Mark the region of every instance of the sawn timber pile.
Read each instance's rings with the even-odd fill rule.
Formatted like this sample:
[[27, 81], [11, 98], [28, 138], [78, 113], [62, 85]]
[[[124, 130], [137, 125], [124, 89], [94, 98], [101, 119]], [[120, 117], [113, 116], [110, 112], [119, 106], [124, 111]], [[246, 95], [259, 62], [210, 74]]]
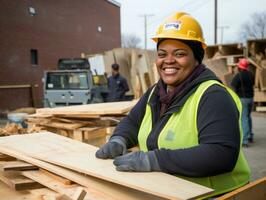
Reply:
[[[159, 172], [143, 173], [120, 172], [116, 171], [111, 159], [105, 160], [95, 158], [96, 147], [48, 132], [42, 132], [40, 133], [8, 136], [0, 138], [0, 153], [11, 156], [32, 164], [38, 167], [70, 180], [76, 183], [86, 191], [88, 195], [94, 195], [93, 199], [127, 199], [131, 200], [136, 199], [155, 199], [159, 200], [168, 199], [193, 199], [209, 193], [213, 190], [177, 177]], [[59, 192], [64, 193], [64, 189]]]
[[106, 103], [91, 104], [85, 105], [74, 106], [54, 108], [44, 108], [36, 110], [36, 114], [32, 115], [27, 119], [27, 123], [30, 129], [34, 129], [45, 130], [53, 132], [77, 140], [97, 146], [100, 146], [105, 143], [107, 138], [112, 132], [114, 128], [117, 124], [132, 108], [136, 104], [137, 100], [132, 100], [134, 101], [129, 101]]

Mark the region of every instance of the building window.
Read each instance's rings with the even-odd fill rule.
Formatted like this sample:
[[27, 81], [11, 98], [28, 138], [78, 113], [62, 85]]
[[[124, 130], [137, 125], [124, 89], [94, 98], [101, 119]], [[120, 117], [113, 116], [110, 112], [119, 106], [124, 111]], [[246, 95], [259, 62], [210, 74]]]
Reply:
[[30, 50], [31, 56], [31, 64], [34, 65], [38, 65], [38, 53], [37, 49], [32, 49]]
[[34, 7], [30, 6], [28, 9], [29, 13], [31, 16], [35, 16], [36, 15], [36, 11]]

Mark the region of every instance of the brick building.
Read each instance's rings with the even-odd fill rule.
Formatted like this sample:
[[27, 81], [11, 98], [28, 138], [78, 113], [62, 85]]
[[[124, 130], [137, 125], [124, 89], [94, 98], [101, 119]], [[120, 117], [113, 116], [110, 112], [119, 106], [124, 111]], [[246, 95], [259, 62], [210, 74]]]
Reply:
[[31, 106], [42, 107], [43, 91], [42, 79], [44, 70], [56, 69], [58, 59], [63, 58], [80, 57], [82, 51], [91, 54], [102, 52], [121, 46], [120, 17], [120, 4], [113, 0], [32, 0], [0, 0], [0, 112], [17, 108]]

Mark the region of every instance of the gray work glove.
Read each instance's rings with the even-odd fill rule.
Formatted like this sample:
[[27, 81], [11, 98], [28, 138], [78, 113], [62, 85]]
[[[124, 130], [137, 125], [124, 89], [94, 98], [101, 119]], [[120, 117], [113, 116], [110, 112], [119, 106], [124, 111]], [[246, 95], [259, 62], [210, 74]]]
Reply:
[[126, 146], [126, 141], [123, 137], [119, 136], [114, 136], [105, 144], [98, 149], [95, 155], [96, 155], [97, 158], [103, 159], [114, 158], [121, 155], [125, 154], [127, 149]]
[[136, 151], [138, 152], [134, 152], [123, 155], [115, 158], [113, 162], [113, 163], [116, 167], [116, 170], [121, 171], [141, 172], [160, 171], [161, 171], [157, 158], [154, 151], [142, 152], [144, 151]]

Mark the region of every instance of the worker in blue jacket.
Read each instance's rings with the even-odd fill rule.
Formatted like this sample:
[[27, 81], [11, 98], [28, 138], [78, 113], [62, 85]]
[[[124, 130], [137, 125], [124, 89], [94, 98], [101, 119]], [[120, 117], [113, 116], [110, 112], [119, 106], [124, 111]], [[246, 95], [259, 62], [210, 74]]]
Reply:
[[[156, 64], [160, 79], [155, 85], [149, 88], [130, 112], [118, 125], [109, 141], [96, 152], [96, 157], [102, 159], [114, 159], [114, 164], [118, 171], [144, 172], [159, 171], [171, 174], [211, 188], [216, 191], [209, 196], [222, 194], [246, 184], [250, 178], [250, 170], [242, 151], [241, 146], [242, 129], [240, 125], [241, 103], [237, 95], [231, 90], [223, 85], [213, 72], [202, 63], [206, 46], [200, 25], [192, 16], [183, 12], [177, 12], [162, 23], [153, 39], [157, 44], [157, 55]], [[139, 151], [128, 153], [128, 149], [135, 146], [139, 146]]]
[[127, 81], [119, 72], [119, 66], [117, 63], [113, 63], [111, 67], [112, 67], [112, 74], [109, 78], [108, 76], [108, 85], [109, 93], [107, 97], [107, 101], [110, 102], [122, 101], [126, 100], [125, 98], [125, 94], [128, 90], [129, 92], [129, 87]]

